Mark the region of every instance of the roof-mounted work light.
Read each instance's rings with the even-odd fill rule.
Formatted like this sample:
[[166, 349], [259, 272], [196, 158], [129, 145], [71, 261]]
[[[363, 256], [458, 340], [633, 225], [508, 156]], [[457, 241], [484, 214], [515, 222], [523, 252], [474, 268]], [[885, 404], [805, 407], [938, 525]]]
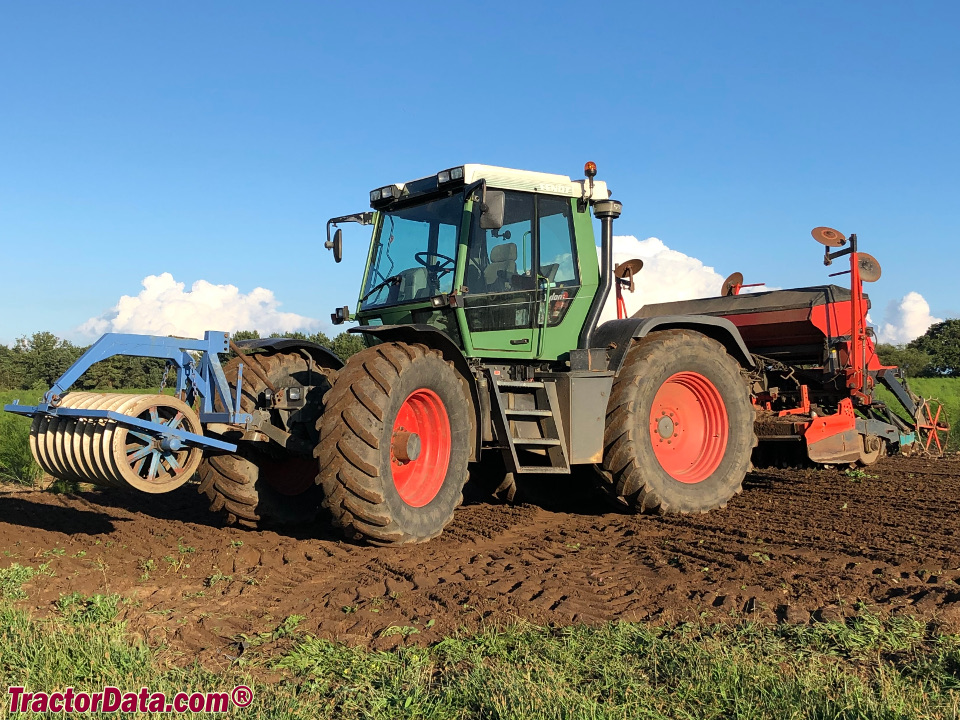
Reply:
[[464, 168], [461, 166], [442, 171], [437, 174], [437, 179], [438, 185], [443, 185], [447, 183], [462, 180], [464, 176]]
[[404, 188], [404, 184], [395, 184], [376, 189], [370, 192], [370, 201], [372, 206], [376, 207], [380, 205], [384, 205], [398, 199], [402, 196]]

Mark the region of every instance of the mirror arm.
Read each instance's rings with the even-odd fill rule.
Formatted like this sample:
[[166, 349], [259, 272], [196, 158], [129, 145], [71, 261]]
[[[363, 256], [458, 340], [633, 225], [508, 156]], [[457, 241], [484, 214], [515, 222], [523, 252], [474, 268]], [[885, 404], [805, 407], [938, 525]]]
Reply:
[[[326, 224], [326, 241], [323, 246], [329, 250], [334, 250], [335, 256], [342, 252], [342, 239], [339, 243], [331, 238], [331, 226], [336, 227], [337, 223], [346, 222], [355, 222], [364, 225], [369, 225], [373, 223], [373, 219], [374, 213], [368, 211], [329, 219]], [[339, 244], [341, 249], [334, 249]], [[335, 261], [340, 263], [340, 258]], [[336, 232], [340, 233], [339, 228]]]
[[373, 217], [374, 213], [369, 211], [332, 218], [327, 221], [326, 226], [326, 242], [325, 247], [332, 248], [331, 231], [331, 226], [335, 226], [339, 223], [351, 222], [355, 222], [361, 225], [371, 225], [373, 222]]
[[485, 204], [486, 194], [486, 183], [485, 179], [480, 179], [465, 187], [464, 192], [464, 198], [469, 199], [478, 188], [480, 191], [480, 202]]

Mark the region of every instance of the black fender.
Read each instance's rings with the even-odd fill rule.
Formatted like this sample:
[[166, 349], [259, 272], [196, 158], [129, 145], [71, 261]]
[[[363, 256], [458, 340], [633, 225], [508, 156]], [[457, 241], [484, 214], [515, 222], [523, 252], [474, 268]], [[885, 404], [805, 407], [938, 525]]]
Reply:
[[263, 338], [238, 341], [237, 346], [245, 350], [268, 350], [278, 352], [285, 352], [301, 350], [306, 353], [322, 367], [339, 370], [343, 367], [344, 363], [337, 355], [330, 350], [318, 344], [309, 341], [289, 338]]
[[608, 350], [608, 369], [619, 372], [632, 339], [644, 337], [653, 331], [682, 328], [694, 330], [714, 339], [721, 343], [726, 349], [743, 367], [752, 368], [756, 365], [735, 324], [725, 318], [699, 315], [667, 315], [657, 317], [610, 320], [599, 326], [594, 332], [591, 344], [593, 348]]
[[348, 332], [356, 334], [368, 335], [385, 342], [421, 343], [441, 352], [444, 359], [452, 363], [457, 371], [468, 385], [473, 405], [472, 417], [474, 425], [474, 435], [470, 451], [470, 460], [475, 461], [479, 459], [481, 444], [481, 424], [479, 420], [481, 404], [476, 380], [466, 359], [458, 345], [445, 332], [427, 324], [408, 324], [406, 325], [392, 325], [362, 326], [351, 328]]

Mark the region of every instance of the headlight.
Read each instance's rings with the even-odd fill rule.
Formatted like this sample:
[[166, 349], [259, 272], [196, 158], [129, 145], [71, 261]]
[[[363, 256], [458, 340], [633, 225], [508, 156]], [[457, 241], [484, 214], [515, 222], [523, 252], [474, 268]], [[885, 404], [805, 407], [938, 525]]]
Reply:
[[381, 197], [385, 199], [397, 197], [396, 192], [395, 186], [387, 186], [380, 189]]
[[457, 167], [450, 170], [450, 178], [453, 180], [458, 180], [463, 179], [464, 171], [463, 167]]
[[378, 201], [381, 197], [381, 189], [377, 189], [370, 192], [370, 203]]
[[438, 180], [438, 184], [446, 183], [450, 181], [451, 177], [450, 171], [442, 171], [437, 176]]

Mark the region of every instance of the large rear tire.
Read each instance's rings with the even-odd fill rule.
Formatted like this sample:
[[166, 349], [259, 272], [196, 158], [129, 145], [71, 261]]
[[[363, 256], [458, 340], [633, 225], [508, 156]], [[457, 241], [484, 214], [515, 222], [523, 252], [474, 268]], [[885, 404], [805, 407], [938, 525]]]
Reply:
[[[211, 511], [223, 513], [227, 524], [253, 528], [302, 524], [313, 521], [319, 511], [322, 495], [315, 482], [316, 467], [312, 457], [295, 455], [268, 441], [241, 441], [236, 454], [205, 457], [199, 470], [200, 482], [199, 491], [209, 498]], [[338, 371], [319, 367], [310, 357], [295, 353], [259, 353], [232, 359], [223, 369], [231, 388], [235, 390], [239, 363], [246, 364], [242, 386], [241, 411], [248, 413], [267, 407], [264, 396], [267, 386], [248, 366], [254, 362], [277, 389], [290, 386], [309, 387], [304, 408], [283, 422], [273, 410], [275, 426], [289, 425], [288, 431], [308, 448], [317, 444], [316, 422], [323, 409], [322, 399]]]
[[603, 464], [605, 488], [621, 502], [638, 511], [672, 513], [701, 513], [722, 507], [742, 489], [742, 480], [751, 468], [750, 457], [757, 442], [754, 430], [754, 412], [739, 365], [718, 342], [692, 330], [678, 329], [653, 333], [633, 345], [614, 384], [607, 410]]
[[466, 481], [470, 442], [470, 402], [456, 370], [436, 351], [420, 344], [382, 343], [352, 356], [325, 398], [326, 411], [318, 422], [319, 440], [316, 451], [320, 469], [317, 481], [322, 484], [325, 494], [324, 505], [330, 509], [334, 523], [352, 539], [364, 538], [375, 544], [385, 545], [424, 542], [440, 534], [462, 502], [462, 490]]

